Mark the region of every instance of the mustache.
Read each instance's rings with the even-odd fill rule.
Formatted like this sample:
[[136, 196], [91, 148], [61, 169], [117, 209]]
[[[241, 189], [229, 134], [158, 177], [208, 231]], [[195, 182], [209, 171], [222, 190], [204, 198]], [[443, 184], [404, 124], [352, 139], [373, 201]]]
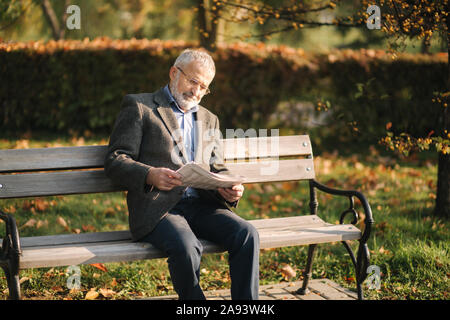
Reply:
[[183, 93], [183, 95], [189, 98], [193, 98], [198, 100], [198, 97], [191, 92], [187, 92]]

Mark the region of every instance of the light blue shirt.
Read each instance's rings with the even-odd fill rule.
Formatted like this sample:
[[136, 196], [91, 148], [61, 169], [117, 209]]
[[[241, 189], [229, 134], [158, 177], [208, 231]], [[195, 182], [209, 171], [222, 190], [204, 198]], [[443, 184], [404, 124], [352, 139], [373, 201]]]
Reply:
[[[195, 120], [196, 116], [195, 114], [199, 109], [198, 105], [197, 105], [186, 112], [179, 108], [178, 104], [172, 95], [169, 89], [168, 85], [164, 86], [164, 91], [176, 118], [180, 129], [182, 130], [184, 147], [187, 153], [188, 161], [194, 161], [195, 151], [195, 137], [196, 139]], [[198, 194], [196, 190], [188, 186], [182, 197], [183, 198], [190, 196], [198, 197]]]

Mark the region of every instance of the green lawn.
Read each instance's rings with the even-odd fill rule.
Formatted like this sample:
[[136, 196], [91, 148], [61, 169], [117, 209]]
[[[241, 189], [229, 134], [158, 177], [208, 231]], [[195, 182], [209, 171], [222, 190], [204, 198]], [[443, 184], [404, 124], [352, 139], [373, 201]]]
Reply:
[[[450, 269], [449, 246], [449, 223], [432, 216], [436, 187], [437, 165], [431, 161], [401, 162], [373, 151], [364, 156], [345, 156], [335, 153], [323, 153], [315, 158], [317, 180], [332, 187], [359, 190], [365, 194], [371, 205], [375, 222], [368, 245], [371, 253], [371, 263], [381, 268], [381, 289], [368, 289], [364, 286], [365, 296], [370, 299], [448, 299]], [[165, 258], [148, 261], [81, 266], [81, 290], [69, 290], [67, 283], [69, 275], [67, 267], [31, 269], [20, 271], [22, 292], [24, 299], [83, 299], [87, 296], [99, 299], [132, 299], [137, 297], [174, 294]], [[128, 229], [127, 211], [124, 193], [65, 196], [1, 201], [0, 208], [16, 217], [21, 236], [117, 230]], [[247, 219], [253, 219], [308, 214], [309, 189], [307, 183], [294, 183], [246, 185], [246, 192], [235, 212]], [[307, 247], [289, 247], [261, 251], [260, 284], [266, 284], [299, 280], [306, 261]], [[340, 243], [319, 245], [313, 267], [313, 278], [328, 278], [350, 289], [355, 289], [353, 265], [344, 247]], [[229, 288], [230, 284], [227, 259], [227, 253], [203, 256], [201, 270], [201, 286], [207, 290]], [[51, 137], [40, 139], [0, 139], [0, 148], [104, 144], [108, 139], [95, 137], [83, 139]], [[338, 223], [340, 213], [346, 209], [349, 200], [319, 193], [319, 216], [330, 223]], [[287, 279], [281, 270], [287, 263], [297, 272], [295, 277]], [[0, 282], [0, 298], [7, 299], [7, 285], [2, 272]], [[0, 238], [4, 233], [4, 226], [0, 222]], [[357, 242], [353, 242], [353, 248], [357, 248]]]

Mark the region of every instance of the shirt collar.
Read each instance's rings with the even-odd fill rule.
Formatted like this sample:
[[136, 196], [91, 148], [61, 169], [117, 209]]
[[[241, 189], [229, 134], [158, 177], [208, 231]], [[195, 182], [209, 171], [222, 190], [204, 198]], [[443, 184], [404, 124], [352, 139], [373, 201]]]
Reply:
[[177, 110], [185, 114], [196, 112], [198, 111], [199, 107], [198, 105], [195, 106], [187, 111], [183, 111], [179, 106], [177, 102], [171, 93], [168, 85], [167, 84], [164, 88], [164, 92], [166, 96], [166, 97], [171, 105], [173, 107], [174, 104], [176, 108], [173, 108], [174, 109], [172, 110], [177, 111]]

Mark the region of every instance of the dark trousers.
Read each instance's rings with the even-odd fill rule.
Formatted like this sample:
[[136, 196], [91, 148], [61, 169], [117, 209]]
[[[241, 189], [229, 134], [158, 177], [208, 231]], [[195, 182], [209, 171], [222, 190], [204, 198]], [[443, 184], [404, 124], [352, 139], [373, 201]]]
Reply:
[[141, 240], [150, 243], [168, 255], [168, 266], [174, 288], [178, 295], [180, 300], [186, 300], [190, 299], [201, 300], [206, 299], [199, 284], [200, 272], [200, 262], [203, 248], [198, 238], [208, 240], [224, 247], [229, 253], [229, 262], [231, 282], [231, 293], [232, 299], [249, 300], [257, 300], [259, 288], [259, 238], [257, 230], [249, 223], [228, 209], [213, 202], [197, 198], [187, 198], [181, 200], [158, 224], [153, 231]]

